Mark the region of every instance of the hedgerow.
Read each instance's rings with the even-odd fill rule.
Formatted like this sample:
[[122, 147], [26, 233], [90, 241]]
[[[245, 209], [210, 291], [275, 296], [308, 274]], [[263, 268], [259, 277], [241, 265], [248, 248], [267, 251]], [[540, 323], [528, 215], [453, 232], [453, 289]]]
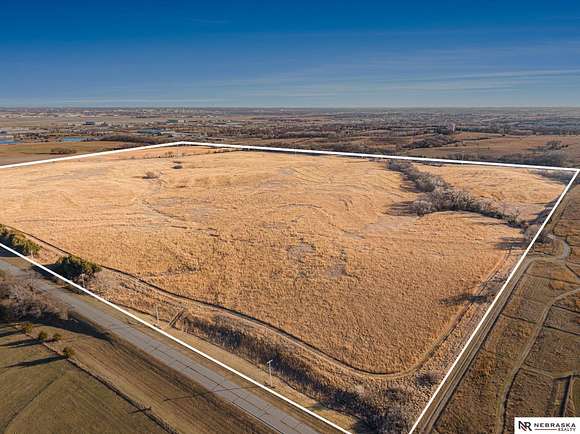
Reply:
[[0, 242], [4, 244], [22, 254], [26, 256], [34, 255], [40, 251], [41, 247], [32, 241], [26, 238], [25, 235], [19, 232], [10, 230], [10, 229], [3, 225], [0, 225]]
[[412, 181], [417, 189], [424, 193], [421, 197], [414, 201], [411, 208], [420, 216], [430, 213], [440, 211], [464, 211], [477, 213], [485, 216], [503, 220], [512, 226], [519, 227], [523, 226], [523, 222], [521, 222], [517, 213], [509, 213], [498, 208], [489, 200], [476, 197], [466, 191], [455, 188], [444, 181], [442, 177], [418, 170], [415, 166], [406, 161], [401, 161], [393, 160], [388, 163], [388, 168], [402, 173], [408, 180]]

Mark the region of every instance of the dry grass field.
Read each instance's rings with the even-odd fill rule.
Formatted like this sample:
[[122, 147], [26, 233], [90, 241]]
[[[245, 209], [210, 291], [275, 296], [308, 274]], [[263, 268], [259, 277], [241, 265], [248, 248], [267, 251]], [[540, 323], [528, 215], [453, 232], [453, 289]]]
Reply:
[[5, 433], [17, 433], [32, 432], [37, 433], [78, 432], [80, 426], [83, 433], [159, 433], [166, 432], [149, 417], [99, 381], [22, 333], [14, 326], [2, 322], [0, 326], [0, 360], [3, 364], [0, 368], [0, 393], [2, 397], [0, 401], [0, 430]]
[[[244, 434], [265, 434], [273, 431], [219, 396], [115, 334], [109, 332], [62, 304], [54, 301], [42, 307], [49, 299], [37, 295], [35, 299], [39, 307], [31, 309], [31, 298], [16, 302], [15, 294], [24, 294], [33, 287], [37, 291], [50, 285], [41, 275], [15, 279], [11, 270], [5, 270], [6, 263], [23, 271], [31, 269], [30, 264], [21, 259], [0, 253], [0, 392], [7, 402], [0, 402], [0, 431], [20, 433], [37, 432], [66, 433], [71, 432], [161, 432], [207, 434], [221, 432]], [[124, 315], [87, 296], [83, 302], [91, 304], [110, 319], [125, 319]], [[12, 313], [24, 310], [32, 313], [16, 321]], [[135, 324], [133, 328], [147, 334], [156, 334], [146, 327]], [[67, 347], [74, 352], [71, 358], [64, 359]], [[42, 344], [38, 338], [42, 332], [48, 338]], [[142, 418], [159, 426], [148, 427], [147, 423], [140, 422]], [[295, 411], [294, 416], [305, 421], [302, 414]], [[5, 420], [9, 420], [10, 429], [5, 431]], [[78, 409], [73, 407], [75, 400], [79, 400]], [[201, 364], [210, 363], [200, 357]], [[240, 381], [239, 388], [248, 387]]]
[[562, 183], [544, 178], [541, 174], [536, 174], [523, 170], [511, 170], [490, 166], [448, 166], [429, 166], [426, 170], [431, 173], [442, 176], [445, 181], [452, 185], [467, 191], [477, 197], [488, 199], [508, 208], [517, 208], [520, 213], [520, 217], [526, 220], [533, 220], [539, 213], [543, 211], [548, 203], [561, 194], [563, 188]]
[[[386, 169], [384, 163], [355, 159], [246, 152], [217, 152], [200, 148], [182, 148], [125, 154], [0, 171], [3, 204], [0, 221], [85, 258], [135, 275], [168, 291], [238, 312], [289, 334], [342, 363], [371, 372], [394, 373], [408, 369], [421, 360], [443, 334], [451, 328], [464, 303], [451, 302], [474, 293], [482, 282], [506, 265], [506, 254], [513, 241], [522, 239], [520, 231], [500, 221], [469, 213], [450, 212], [436, 213], [419, 218], [408, 211], [408, 203], [419, 195], [397, 173]], [[522, 206], [530, 214], [557, 197], [561, 190], [554, 182], [527, 172], [506, 169], [501, 179], [521, 185], [500, 198], [510, 206]], [[489, 187], [491, 177], [465, 176], [465, 167], [436, 168], [457, 187], [479, 193]]]
[[559, 239], [558, 245], [550, 255], [545, 255], [545, 246], [534, 249], [544, 256], [534, 255], [524, 264], [525, 272], [515, 285], [509, 300], [478, 353], [435, 424], [435, 429], [439, 434], [460, 432], [471, 433], [487, 432], [506, 433], [513, 432], [513, 418], [517, 416], [578, 416], [580, 408], [578, 397], [578, 354], [580, 350], [580, 308], [579, 287], [580, 283], [578, 263], [564, 246], [573, 247], [578, 245], [578, 215], [580, 188], [574, 187], [566, 198], [559, 213], [551, 224], [551, 230]]

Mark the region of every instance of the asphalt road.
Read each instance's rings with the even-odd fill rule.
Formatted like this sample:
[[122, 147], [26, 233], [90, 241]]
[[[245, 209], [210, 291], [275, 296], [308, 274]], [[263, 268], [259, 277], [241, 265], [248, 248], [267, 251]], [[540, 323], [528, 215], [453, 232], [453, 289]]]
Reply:
[[250, 388], [243, 388], [239, 385], [227, 379], [218, 369], [212, 370], [194, 361], [168, 344], [163, 336], [156, 337], [145, 334], [126, 323], [109, 314], [104, 310], [99, 309], [83, 300], [83, 296], [72, 293], [43, 278], [39, 278], [37, 274], [31, 271], [25, 271], [0, 258], [0, 269], [5, 271], [18, 278], [34, 278], [37, 289], [45, 291], [55, 299], [60, 301], [79, 314], [100, 327], [103, 331], [113, 334], [135, 346], [163, 364], [187, 377], [230, 404], [234, 405], [254, 418], [278, 432], [292, 434], [317, 434], [315, 430], [283, 410], [284, 405], [277, 407], [261, 398]]

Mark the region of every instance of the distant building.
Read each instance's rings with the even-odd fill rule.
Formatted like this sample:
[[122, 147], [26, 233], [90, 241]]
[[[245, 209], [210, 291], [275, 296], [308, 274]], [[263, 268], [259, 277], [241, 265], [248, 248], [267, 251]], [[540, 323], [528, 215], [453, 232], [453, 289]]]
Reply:
[[456, 131], [456, 127], [455, 123], [449, 123], [444, 126], [439, 126], [435, 127], [435, 132], [439, 134], [443, 134], [447, 135], [454, 134]]
[[92, 126], [96, 125], [96, 122], [94, 121], [86, 121], [85, 120], [84, 125], [88, 126]]

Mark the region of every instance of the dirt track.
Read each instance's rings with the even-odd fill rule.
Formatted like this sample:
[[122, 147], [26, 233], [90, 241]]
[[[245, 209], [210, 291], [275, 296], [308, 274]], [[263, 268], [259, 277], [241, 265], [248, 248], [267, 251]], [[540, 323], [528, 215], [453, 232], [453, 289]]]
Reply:
[[[408, 190], [397, 173], [387, 171], [382, 164], [362, 160], [248, 153], [201, 154], [199, 150], [178, 150], [188, 155], [161, 156], [168, 151], [52, 164], [49, 172], [42, 167], [18, 168], [18, 176], [7, 176], [13, 169], [0, 174], [7, 206], [0, 217], [2, 221], [79, 255], [132, 274], [176, 294], [219, 305], [259, 319], [356, 368], [379, 372], [397, 372], [414, 365], [451, 325], [461, 306], [443, 302], [473, 291], [500, 264], [507, 244], [519, 238], [519, 232], [497, 221], [466, 213], [437, 213], [420, 219], [408, 213], [406, 206], [417, 194]], [[154, 172], [151, 179], [143, 179], [148, 171]]]

